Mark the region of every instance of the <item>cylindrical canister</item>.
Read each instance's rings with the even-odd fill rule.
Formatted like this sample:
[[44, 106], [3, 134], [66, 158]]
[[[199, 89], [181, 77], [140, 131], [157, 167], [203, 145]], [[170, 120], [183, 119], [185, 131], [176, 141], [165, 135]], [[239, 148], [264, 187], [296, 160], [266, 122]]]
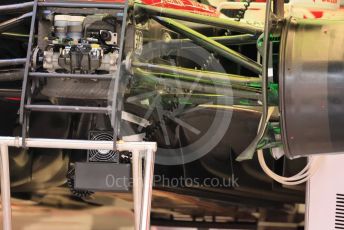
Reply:
[[72, 40], [77, 40], [81, 38], [82, 36], [83, 26], [83, 22], [85, 18], [84, 16], [70, 16], [68, 24], [68, 37], [74, 39]]
[[344, 21], [299, 19], [290, 18], [284, 26], [281, 39], [280, 62], [280, 106], [282, 130], [282, 137], [286, 154], [292, 158], [306, 155], [328, 153], [336, 153], [344, 151]]
[[55, 34], [58, 38], [62, 39], [67, 37], [68, 28], [69, 18], [71, 16], [67, 15], [55, 15], [54, 20]]

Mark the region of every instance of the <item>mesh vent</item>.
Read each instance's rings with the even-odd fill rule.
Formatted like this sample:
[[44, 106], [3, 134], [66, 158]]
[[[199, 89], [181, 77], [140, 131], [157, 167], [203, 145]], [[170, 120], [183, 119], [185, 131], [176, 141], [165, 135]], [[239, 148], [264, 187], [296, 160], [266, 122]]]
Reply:
[[344, 229], [344, 194], [336, 194], [336, 204], [335, 221], [335, 229]]
[[[91, 162], [118, 162], [118, 153], [112, 150], [88, 150], [88, 161]], [[111, 132], [107, 132], [91, 131], [90, 134], [89, 138], [90, 140], [101, 141], [111, 141], [113, 140], [113, 136]]]

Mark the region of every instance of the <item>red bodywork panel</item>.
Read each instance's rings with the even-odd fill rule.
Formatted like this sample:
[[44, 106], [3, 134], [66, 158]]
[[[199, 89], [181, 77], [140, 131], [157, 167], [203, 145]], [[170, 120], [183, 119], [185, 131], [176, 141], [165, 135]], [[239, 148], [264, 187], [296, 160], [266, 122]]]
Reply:
[[145, 4], [160, 7], [173, 9], [185, 11], [204, 15], [217, 17], [218, 15], [215, 8], [212, 7], [204, 4], [202, 4], [192, 0], [141, 0], [143, 4]]
[[[204, 4], [199, 3], [193, 0], [138, 0], [137, 2], [148, 5], [165, 8], [172, 9], [180, 10], [198, 14], [217, 17], [218, 15], [215, 8]], [[124, 0], [92, 0], [88, 2], [111, 3], [123, 3], [126, 1]]]

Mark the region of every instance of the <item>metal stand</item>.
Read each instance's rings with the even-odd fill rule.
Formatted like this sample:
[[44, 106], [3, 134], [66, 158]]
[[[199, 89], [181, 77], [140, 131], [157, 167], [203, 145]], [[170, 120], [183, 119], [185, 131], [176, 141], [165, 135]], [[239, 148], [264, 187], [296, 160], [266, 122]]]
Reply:
[[152, 187], [153, 183], [154, 163], [154, 152], [148, 150], [145, 154], [144, 180], [142, 181], [143, 177], [142, 164], [143, 157], [139, 151], [133, 153], [132, 161], [133, 169], [133, 194], [134, 202], [135, 224], [135, 230], [148, 230], [150, 226], [150, 213], [151, 207]]
[[8, 146], [5, 144], [1, 144], [0, 148], [1, 152], [1, 195], [3, 222], [3, 228], [4, 230], [8, 230], [12, 229], [12, 223], [11, 202], [10, 182], [9, 165]]
[[[157, 144], [154, 142], [117, 142], [116, 146], [118, 151], [127, 151], [132, 152], [133, 156], [132, 160], [133, 168], [133, 190], [135, 219], [135, 230], [148, 230], [150, 226], [150, 216], [153, 180], [154, 166], [154, 156], [157, 149]], [[10, 146], [17, 147], [23, 147], [23, 142], [22, 138], [16, 137], [0, 137], [1, 163], [1, 195], [3, 222], [3, 230], [12, 230], [11, 202], [10, 183], [8, 147]], [[55, 139], [49, 139], [27, 138], [25, 141], [25, 146], [33, 148], [46, 148], [79, 149], [88, 150], [86, 149], [96, 150], [100, 149], [109, 150], [113, 149], [113, 141], [95, 141], [77, 140]], [[145, 155], [144, 181], [142, 177], [142, 156]]]

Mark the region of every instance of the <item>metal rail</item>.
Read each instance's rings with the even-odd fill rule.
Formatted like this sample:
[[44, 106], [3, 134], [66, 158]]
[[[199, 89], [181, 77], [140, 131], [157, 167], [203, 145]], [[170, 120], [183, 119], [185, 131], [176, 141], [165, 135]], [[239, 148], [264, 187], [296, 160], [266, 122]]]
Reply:
[[[35, 33], [35, 29], [36, 17], [38, 0], [34, 0], [34, 3], [32, 13], [31, 21], [29, 38], [28, 45], [26, 60], [24, 72], [22, 87], [21, 98], [19, 113], [19, 121], [21, 125], [22, 123], [22, 131], [24, 139], [25, 139], [26, 131], [27, 130], [26, 123], [24, 107], [26, 100], [26, 95], [28, 88], [28, 76], [30, 68], [30, 61], [32, 53], [32, 45], [34, 41]], [[22, 143], [25, 144], [25, 142]]]
[[[154, 164], [154, 156], [157, 149], [157, 144], [154, 142], [117, 142], [116, 149], [120, 151], [128, 151], [133, 153], [132, 163], [133, 165], [133, 187], [135, 222], [135, 230], [148, 230], [150, 225], [150, 220], [151, 204], [153, 180]], [[10, 187], [9, 160], [9, 156], [8, 147], [23, 147], [23, 142], [22, 138], [16, 137], [0, 137], [1, 175], [1, 198], [2, 206], [3, 230], [12, 230], [11, 198]], [[71, 149], [80, 149], [84, 150], [91, 149], [96, 150], [100, 149], [109, 150], [113, 150], [113, 141], [98, 141], [78, 140], [56, 139], [49, 139], [27, 138], [25, 141], [25, 146], [33, 148], [48, 148]], [[145, 169], [144, 178], [142, 181], [142, 156], [145, 156]]]
[[112, 86], [113, 91], [112, 94], [112, 105], [111, 122], [113, 127], [114, 133], [114, 149], [116, 146], [115, 140], [116, 140], [119, 133], [120, 127], [121, 111], [121, 104], [123, 100], [123, 90], [120, 88], [123, 87], [123, 82], [125, 82], [125, 78], [121, 77], [124, 70], [122, 63], [124, 54], [125, 44], [125, 40], [126, 36], [123, 36], [126, 34], [127, 22], [129, 7], [129, 0], [126, 0], [124, 6], [123, 10], [123, 14], [121, 28], [121, 35], [119, 45], [120, 48], [117, 61], [117, 67], [118, 65], [117, 71], [115, 74], [115, 78], [114, 83]]
[[110, 74], [75, 74], [57, 73], [53, 73], [35, 72], [30, 72], [29, 75], [30, 77], [41, 78], [45, 78], [43, 77], [50, 78], [62, 78], [81, 79], [89, 79], [108, 80], [112, 80], [114, 77], [114, 75]]
[[80, 106], [76, 106], [56, 105], [37, 105], [31, 104], [29, 105], [25, 105], [25, 109], [32, 111], [51, 112], [60, 112], [79, 113], [87, 113], [106, 114], [110, 112], [111, 111], [111, 107], [100, 107]]

